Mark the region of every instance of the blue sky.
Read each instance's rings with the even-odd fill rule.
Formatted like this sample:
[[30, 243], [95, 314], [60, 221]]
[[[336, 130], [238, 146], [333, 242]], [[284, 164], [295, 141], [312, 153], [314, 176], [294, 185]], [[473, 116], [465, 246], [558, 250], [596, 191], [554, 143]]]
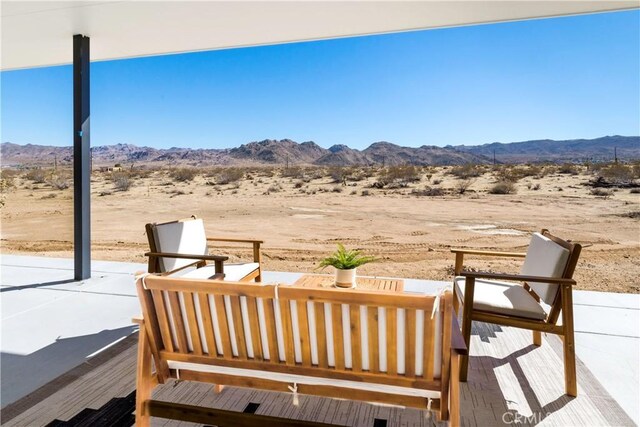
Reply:
[[[312, 140], [325, 147], [340, 143], [361, 149], [381, 139], [406, 146], [475, 144], [549, 138], [554, 139], [592, 138], [611, 134], [640, 135], [640, 11], [632, 11], [321, 41], [92, 63], [91, 74], [91, 137], [93, 146], [121, 143], [167, 148], [172, 146], [215, 148], [233, 147], [253, 140], [290, 138], [300, 142]], [[1, 73], [2, 129], [1, 140], [24, 144], [72, 145], [72, 68], [68, 66], [6, 72]]]

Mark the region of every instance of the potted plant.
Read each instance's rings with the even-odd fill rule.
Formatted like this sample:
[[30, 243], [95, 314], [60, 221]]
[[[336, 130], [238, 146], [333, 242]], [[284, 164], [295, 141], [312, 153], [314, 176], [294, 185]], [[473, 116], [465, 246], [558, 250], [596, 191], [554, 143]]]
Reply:
[[328, 266], [333, 266], [336, 270], [336, 287], [351, 288], [356, 287], [356, 268], [367, 263], [373, 262], [375, 258], [371, 256], [363, 256], [359, 250], [347, 250], [342, 244], [338, 244], [338, 249], [328, 257], [322, 260], [318, 268], [324, 269]]

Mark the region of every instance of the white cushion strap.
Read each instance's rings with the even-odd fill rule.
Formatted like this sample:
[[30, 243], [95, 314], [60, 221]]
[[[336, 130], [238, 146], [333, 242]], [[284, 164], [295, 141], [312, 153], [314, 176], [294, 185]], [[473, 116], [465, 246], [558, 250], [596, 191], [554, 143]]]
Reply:
[[431, 319], [434, 319], [436, 312], [439, 310], [440, 300], [442, 296], [446, 290], [446, 288], [442, 287], [441, 286], [436, 293], [432, 311], [431, 315]]
[[143, 289], [148, 290], [148, 289], [146, 285], [145, 278], [151, 274], [152, 273], [143, 273], [141, 274], [136, 276], [136, 280], [140, 279], [142, 282]]
[[295, 383], [294, 381], [293, 386], [288, 386], [288, 388], [293, 394], [293, 402], [292, 402], [294, 406], [298, 406], [299, 402], [298, 393], [298, 389], [296, 381]]

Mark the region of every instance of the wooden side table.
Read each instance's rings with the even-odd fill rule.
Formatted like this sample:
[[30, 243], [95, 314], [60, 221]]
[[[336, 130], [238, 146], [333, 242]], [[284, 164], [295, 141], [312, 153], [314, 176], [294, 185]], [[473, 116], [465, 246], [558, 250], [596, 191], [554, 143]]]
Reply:
[[[356, 288], [362, 290], [377, 290], [397, 292], [403, 292], [404, 286], [404, 281], [401, 279], [396, 279], [369, 277], [356, 277]], [[304, 274], [292, 285], [302, 287], [306, 287], [335, 288], [335, 275], [313, 274]]]

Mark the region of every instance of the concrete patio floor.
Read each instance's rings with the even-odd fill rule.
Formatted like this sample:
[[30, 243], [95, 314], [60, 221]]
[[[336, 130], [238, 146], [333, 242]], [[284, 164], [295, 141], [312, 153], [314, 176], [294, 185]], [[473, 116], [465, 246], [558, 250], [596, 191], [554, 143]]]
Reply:
[[[2, 322], [0, 339], [1, 363], [1, 407], [5, 406], [17, 400], [123, 339], [135, 331], [130, 319], [141, 312], [131, 277], [137, 271], [144, 271], [147, 265], [117, 262], [93, 261], [93, 278], [83, 281], [73, 281], [73, 260], [32, 256], [2, 255], [0, 261], [0, 306]], [[577, 354], [606, 390], [620, 405], [636, 424], [640, 423], [640, 295], [576, 291], [574, 296]], [[405, 292], [431, 293], [448, 284], [444, 282], [405, 279]], [[263, 281], [270, 282], [293, 283], [302, 273], [264, 272]]]

